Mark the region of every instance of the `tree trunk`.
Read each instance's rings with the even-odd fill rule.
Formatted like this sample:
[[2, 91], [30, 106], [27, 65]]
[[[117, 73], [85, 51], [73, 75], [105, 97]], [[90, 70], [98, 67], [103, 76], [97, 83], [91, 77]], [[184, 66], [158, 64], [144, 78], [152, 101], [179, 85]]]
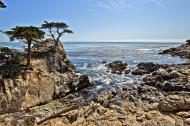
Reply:
[[29, 67], [30, 67], [31, 54], [31, 40], [29, 40], [28, 43], [28, 47], [27, 58], [27, 62], [26, 66]]
[[59, 44], [59, 40], [58, 39], [55, 43], [55, 47], [57, 48]]

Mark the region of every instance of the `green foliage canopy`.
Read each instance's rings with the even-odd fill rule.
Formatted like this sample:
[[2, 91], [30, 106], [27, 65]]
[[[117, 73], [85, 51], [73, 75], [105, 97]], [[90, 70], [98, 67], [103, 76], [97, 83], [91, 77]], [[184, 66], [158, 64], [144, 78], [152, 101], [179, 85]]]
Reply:
[[15, 26], [17, 27], [13, 28], [9, 31], [4, 32], [5, 34], [9, 36], [11, 41], [14, 41], [15, 39], [17, 40], [26, 42], [28, 45], [27, 58], [27, 62], [26, 66], [29, 67], [30, 67], [31, 53], [31, 46], [32, 42], [38, 40], [36, 39], [40, 39], [44, 38], [45, 33], [37, 27], [29, 26]]
[[49, 36], [54, 40], [55, 44], [56, 47], [60, 41], [61, 36], [65, 34], [66, 33], [73, 33], [73, 31], [69, 30], [69, 27], [66, 23], [62, 22], [50, 22], [44, 21], [44, 24], [42, 24], [42, 28], [45, 29], [47, 29], [49, 33], [48, 36]]
[[0, 8], [6, 8], [7, 7], [1, 0], [0, 3]]
[[44, 38], [45, 33], [37, 27], [29, 26], [16, 26], [16, 27], [11, 29], [11, 31], [9, 31], [3, 32], [9, 36], [11, 41], [14, 41], [15, 39], [20, 40], [26, 42], [31, 41], [35, 41], [36, 39], [40, 39]]

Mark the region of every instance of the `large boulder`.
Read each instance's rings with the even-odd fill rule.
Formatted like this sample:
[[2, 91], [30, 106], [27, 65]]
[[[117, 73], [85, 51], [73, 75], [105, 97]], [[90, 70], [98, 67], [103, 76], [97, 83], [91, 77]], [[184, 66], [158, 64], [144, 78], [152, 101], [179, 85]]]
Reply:
[[186, 44], [189, 45], [190, 45], [190, 40], [186, 40]]
[[106, 65], [107, 66], [110, 71], [111, 69], [111, 73], [122, 74], [123, 73], [127, 74], [131, 71], [125, 69], [127, 69], [127, 63], [123, 63], [122, 61], [115, 61]]
[[138, 64], [136, 69], [132, 71], [133, 76], [134, 75], [137, 75], [150, 74], [150, 73], [158, 70], [159, 69], [159, 65], [157, 64], [152, 63], [154, 62], [150, 62], [146, 63], [140, 63]]

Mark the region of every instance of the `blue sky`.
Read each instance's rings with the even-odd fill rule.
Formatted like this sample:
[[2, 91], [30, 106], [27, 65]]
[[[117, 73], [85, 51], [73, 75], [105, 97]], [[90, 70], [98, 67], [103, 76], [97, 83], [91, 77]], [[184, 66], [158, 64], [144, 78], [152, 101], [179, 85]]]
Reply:
[[[63, 21], [67, 23], [74, 32], [74, 34], [70, 35], [66, 35], [61, 39], [64, 41], [142, 41], [148, 41], [155, 40], [159, 41], [164, 40], [173, 40], [190, 39], [190, 0], [1, 0], [6, 3], [8, 7], [0, 10], [0, 29], [7, 30], [17, 25], [30, 25], [39, 26], [44, 20], [51, 21]], [[0, 34], [0, 41], [8, 41], [8, 38], [4, 35]]]

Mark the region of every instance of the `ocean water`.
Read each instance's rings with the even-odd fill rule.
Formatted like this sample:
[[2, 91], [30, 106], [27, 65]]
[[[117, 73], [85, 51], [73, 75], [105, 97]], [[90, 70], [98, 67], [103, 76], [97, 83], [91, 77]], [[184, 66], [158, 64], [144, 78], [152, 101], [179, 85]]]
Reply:
[[135, 86], [137, 84], [141, 82], [142, 78], [143, 77], [130, 75], [120, 75], [112, 74], [106, 69], [105, 64], [116, 60], [120, 60], [127, 63], [129, 68], [132, 69], [139, 63], [142, 62], [152, 62], [160, 64], [177, 64], [184, 63], [187, 61], [178, 57], [173, 57], [169, 55], [160, 55], [158, 54], [161, 50], [166, 49], [172, 47], [176, 47], [180, 45], [180, 43], [162, 43], [128, 42], [124, 42], [126, 43], [120, 42], [98, 42], [92, 43], [78, 42], [66, 42], [68, 43], [64, 43], [64, 47], [70, 59], [75, 65], [79, 71], [83, 74], [87, 74], [88, 75], [95, 81], [97, 85], [96, 87], [101, 89], [104, 87], [105, 89], [109, 89], [111, 84], [111, 87]]
[[64, 42], [64, 47], [70, 58], [77, 67], [80, 68], [83, 66], [89, 66], [104, 61], [111, 62], [117, 60], [121, 60], [129, 64], [129, 66], [134, 66], [141, 62], [153, 62], [161, 64], [175, 64], [187, 62], [185, 60], [178, 57], [174, 57], [167, 55], [159, 55], [158, 53], [162, 50], [173, 47], [176, 47], [182, 44], [178, 43], [156, 43], [136, 42], [86, 42]]
[[27, 46], [22, 42], [0, 42], [0, 46], [4, 47], [8, 47], [13, 49], [17, 49], [19, 51], [23, 51], [25, 46]]
[[[162, 50], [167, 48], [179, 46], [181, 44], [179, 43], [156, 43], [136, 42], [67, 42], [63, 43], [65, 49], [70, 59], [74, 64], [80, 72], [80, 73], [88, 75], [95, 81], [97, 90], [102, 90], [109, 89], [114, 87], [133, 86], [141, 82], [142, 78], [143, 77], [130, 75], [120, 75], [112, 74], [106, 69], [105, 64], [116, 60], [120, 60], [127, 63], [129, 68], [132, 69], [139, 63], [142, 62], [152, 62], [160, 64], [178, 64], [188, 62], [184, 59], [182, 59], [178, 57], [173, 57], [169, 55], [159, 55], [158, 53]], [[23, 43], [0, 42], [0, 46], [6, 46], [11, 48], [15, 48], [21, 51], [24, 47]]]

